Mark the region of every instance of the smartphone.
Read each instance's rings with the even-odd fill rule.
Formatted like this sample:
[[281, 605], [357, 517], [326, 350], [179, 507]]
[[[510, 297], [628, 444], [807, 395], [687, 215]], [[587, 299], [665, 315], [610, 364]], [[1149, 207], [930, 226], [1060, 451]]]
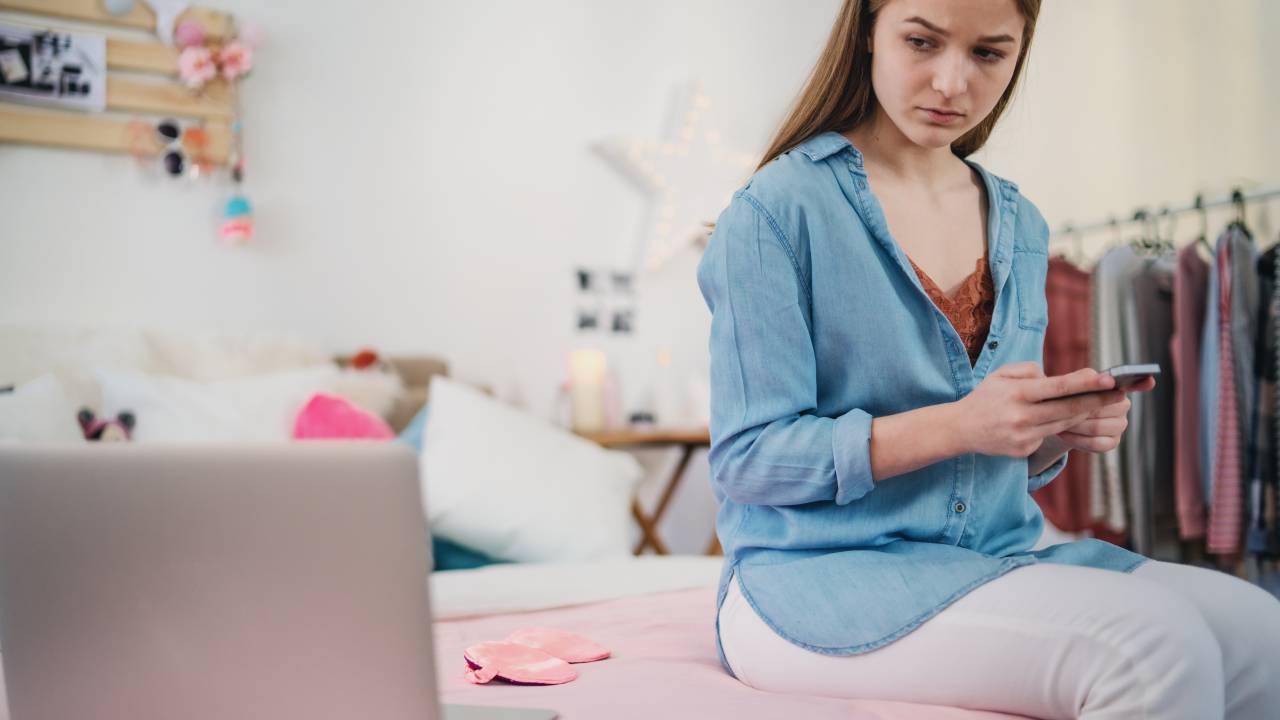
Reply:
[[1152, 363], [1150, 364], [1120, 365], [1107, 369], [1104, 373], [1112, 375], [1116, 381], [1115, 389], [1123, 389], [1139, 383], [1149, 376], [1158, 376], [1161, 372], [1158, 364]]
[[1112, 390], [1125, 390], [1141, 382], [1148, 377], [1154, 377], [1160, 375], [1160, 366], [1155, 363], [1143, 364], [1119, 365], [1107, 369], [1102, 373], [1112, 375], [1115, 379], [1115, 386], [1109, 390], [1095, 390], [1047, 399], [1055, 400], [1102, 392], [1108, 392]]

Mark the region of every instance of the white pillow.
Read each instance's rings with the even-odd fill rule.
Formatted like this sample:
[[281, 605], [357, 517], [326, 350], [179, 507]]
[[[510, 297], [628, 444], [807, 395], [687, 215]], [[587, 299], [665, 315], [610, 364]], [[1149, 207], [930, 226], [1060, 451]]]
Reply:
[[501, 559], [528, 562], [596, 559], [631, 555], [631, 497], [643, 470], [630, 454], [603, 449], [536, 417], [502, 403], [469, 386], [438, 375], [430, 383], [431, 417], [425, 428], [420, 464], [424, 505], [432, 533]]
[[12, 391], [0, 393], [0, 440], [8, 441], [71, 442], [85, 442], [77, 417], [78, 410], [67, 396], [61, 383], [52, 373], [46, 373], [28, 382], [19, 385]]
[[340, 371], [335, 365], [329, 364], [247, 377], [209, 382], [202, 382], [169, 376], [151, 375], [134, 370], [95, 367], [93, 372], [102, 390], [103, 415], [113, 416], [124, 409], [133, 412], [137, 421], [131, 437], [136, 442], [180, 441], [290, 441], [297, 412], [315, 392], [328, 391]]

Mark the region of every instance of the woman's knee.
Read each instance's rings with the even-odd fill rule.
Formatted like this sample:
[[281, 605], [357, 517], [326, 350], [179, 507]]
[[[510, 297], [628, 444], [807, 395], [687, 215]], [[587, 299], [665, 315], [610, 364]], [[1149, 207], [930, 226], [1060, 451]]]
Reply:
[[1121, 635], [1127, 642], [1122, 656], [1124, 665], [1134, 676], [1132, 681], [1157, 692], [1190, 696], [1215, 697], [1220, 708], [1223, 691], [1223, 662], [1222, 647], [1205, 617], [1195, 605], [1185, 598], [1162, 588], [1153, 587], [1153, 592], [1122, 621], [1129, 627]]

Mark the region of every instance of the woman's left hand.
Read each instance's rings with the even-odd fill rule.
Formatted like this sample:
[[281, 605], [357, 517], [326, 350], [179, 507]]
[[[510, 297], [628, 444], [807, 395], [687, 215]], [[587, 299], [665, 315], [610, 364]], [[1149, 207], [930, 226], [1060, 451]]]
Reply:
[[[1126, 394], [1120, 401], [1101, 407], [1094, 411], [1083, 421], [1055, 435], [1068, 449], [1077, 449], [1097, 453], [1111, 450], [1118, 446], [1121, 437], [1127, 426], [1127, 416], [1131, 403]], [[1154, 388], [1156, 382], [1154, 377], [1148, 377], [1141, 382], [1127, 389], [1125, 393], [1149, 391]]]

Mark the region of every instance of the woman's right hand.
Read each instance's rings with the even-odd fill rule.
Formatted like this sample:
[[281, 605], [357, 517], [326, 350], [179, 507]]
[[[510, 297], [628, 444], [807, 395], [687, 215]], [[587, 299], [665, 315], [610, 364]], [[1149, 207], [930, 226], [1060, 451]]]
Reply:
[[1107, 404], [1119, 402], [1125, 395], [1124, 391], [1097, 392], [1070, 398], [1060, 396], [1113, 388], [1115, 380], [1110, 376], [1087, 367], [1065, 375], [1046, 377], [1036, 362], [1022, 362], [1002, 366], [991, 373], [967, 396], [956, 402], [961, 442], [971, 453], [1025, 458], [1037, 450], [1045, 438], [1059, 433], [1085, 420], [1090, 413]]

